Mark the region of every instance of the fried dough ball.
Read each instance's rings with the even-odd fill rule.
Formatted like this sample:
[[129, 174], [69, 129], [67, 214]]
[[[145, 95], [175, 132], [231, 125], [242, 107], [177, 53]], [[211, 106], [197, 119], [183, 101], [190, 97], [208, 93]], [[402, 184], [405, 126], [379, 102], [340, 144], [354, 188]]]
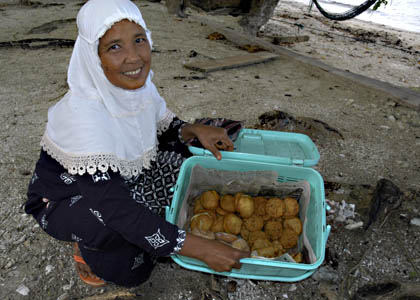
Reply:
[[255, 214], [244, 220], [244, 224], [245, 228], [251, 232], [256, 231], [261, 231], [264, 226], [264, 221], [262, 217]]
[[243, 239], [248, 240], [250, 232], [249, 230], [244, 227], [246, 226], [242, 226], [240, 234]]
[[287, 197], [283, 199], [283, 200], [285, 204], [285, 210], [283, 216], [285, 218], [291, 218], [297, 216], [299, 212], [299, 205], [298, 201], [295, 198]]
[[195, 228], [190, 232], [193, 234], [197, 236], [203, 237], [204, 238], [213, 240], [215, 239], [215, 235], [214, 233], [210, 231], [206, 231], [198, 229], [199, 228]]
[[232, 213], [230, 213], [224, 216], [224, 228], [225, 232], [234, 234], [236, 235], [240, 233], [242, 225], [243, 222], [241, 218], [240, 218], [236, 215]]
[[284, 228], [289, 228], [293, 230], [298, 235], [300, 235], [302, 232], [302, 223], [300, 219], [296, 217], [288, 219], [286, 219], [284, 220], [283, 225]]
[[289, 249], [295, 247], [297, 244], [299, 236], [297, 235], [295, 231], [289, 228], [285, 228], [283, 231], [282, 235], [280, 238], [280, 242], [285, 249]]
[[218, 215], [220, 216], [216, 216], [216, 218], [212, 225], [210, 229], [213, 232], [223, 232], [224, 230], [224, 216]]
[[223, 209], [219, 206], [216, 208], [216, 213], [223, 216], [229, 213], [227, 212], [229, 211], [227, 211]]
[[190, 226], [191, 230], [198, 229], [204, 231], [209, 231], [215, 219], [211, 213], [207, 211], [194, 215], [191, 219], [191, 222]]
[[266, 258], [271, 258], [275, 257], [276, 251], [275, 253], [275, 248], [271, 246], [267, 247], [261, 248], [256, 249], [257, 252], [259, 256], [268, 257]]
[[264, 222], [266, 222], [272, 219], [273, 218], [269, 215], [267, 214], [263, 216], [262, 217]]
[[265, 216], [266, 214], [266, 207], [267, 199], [263, 197], [258, 196], [253, 198], [254, 199], [255, 211], [254, 213], [259, 216]]
[[234, 196], [227, 194], [225, 195], [223, 195], [220, 200], [220, 207], [224, 210], [228, 212], [232, 212], [232, 213], [236, 211], [235, 204], [235, 200]]
[[283, 200], [279, 198], [275, 197], [268, 199], [267, 203], [266, 204], [266, 214], [274, 218], [277, 218], [283, 216], [285, 209], [285, 204]]
[[264, 230], [268, 236], [271, 240], [275, 240], [279, 239], [282, 234], [283, 230], [283, 226], [281, 221], [276, 221], [272, 220], [274, 221], [268, 221], [264, 226]]
[[218, 240], [223, 241], [230, 244], [238, 239], [238, 236], [236, 235], [224, 232], [219, 232], [215, 233], [215, 238]]
[[298, 253], [293, 256], [293, 260], [294, 259], [296, 263], [302, 263], [303, 260], [302, 253], [298, 252], [300, 253]]
[[239, 212], [240, 216], [243, 218], [249, 218], [254, 212], [254, 202], [253, 198], [248, 195], [242, 194], [236, 201], [235, 199], [236, 207], [236, 211]]
[[216, 191], [212, 190], [210, 190], [202, 193], [200, 199], [202, 206], [206, 209], [216, 209], [219, 205], [219, 200], [220, 196], [219, 195]]
[[195, 201], [194, 204], [194, 208], [193, 210], [194, 214], [197, 214], [204, 211], [205, 210], [201, 203], [200, 198], [200, 196], [198, 197], [193, 201]]
[[276, 240], [272, 241], [272, 244], [275, 250], [275, 255], [276, 257], [280, 256], [286, 252], [286, 251], [283, 247], [280, 241], [279, 240]]
[[252, 250], [260, 249], [261, 248], [270, 247], [272, 246], [271, 242], [267, 239], [266, 238], [264, 239], [257, 239], [253, 242], [252, 246]]
[[238, 200], [245, 194], [239, 192], [234, 195], [235, 210], [236, 212], [236, 208]]
[[245, 251], [249, 251], [250, 249], [248, 243], [244, 240], [245, 239], [239, 238], [238, 239], [232, 242], [231, 245], [234, 248]]
[[254, 242], [258, 239], [267, 239], [267, 235], [266, 234], [264, 231], [257, 231], [253, 232], [250, 232], [248, 238], [248, 242], [251, 247], [253, 246]]

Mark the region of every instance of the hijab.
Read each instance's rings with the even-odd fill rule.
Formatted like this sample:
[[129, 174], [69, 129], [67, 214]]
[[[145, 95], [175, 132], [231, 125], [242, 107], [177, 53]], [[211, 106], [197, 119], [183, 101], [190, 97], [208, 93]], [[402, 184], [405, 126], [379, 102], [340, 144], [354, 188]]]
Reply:
[[147, 27], [137, 6], [129, 0], [89, 0], [80, 10], [77, 16], [78, 34], [68, 68], [68, 80], [69, 90], [63, 98], [49, 109], [46, 129], [41, 141], [42, 148], [73, 175], [93, 174], [97, 171], [105, 172], [109, 169], [129, 178], [141, 173], [143, 168], [149, 168], [151, 161], [155, 159], [157, 150], [157, 134], [167, 128], [174, 117], [173, 113], [167, 109], [165, 101], [160, 95], [151, 80], [153, 74], [151, 70], [142, 88], [131, 90], [126, 90], [113, 85], [105, 76], [98, 53], [99, 40], [112, 25], [122, 20], [127, 19], [139, 25], [145, 30], [149, 44], [152, 48], [151, 34]]

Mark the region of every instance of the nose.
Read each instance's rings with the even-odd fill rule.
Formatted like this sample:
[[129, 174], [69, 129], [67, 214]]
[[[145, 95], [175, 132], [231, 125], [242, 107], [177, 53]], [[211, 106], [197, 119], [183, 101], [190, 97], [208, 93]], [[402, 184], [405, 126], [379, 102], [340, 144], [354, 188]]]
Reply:
[[137, 50], [135, 46], [131, 46], [127, 48], [126, 63], [135, 63], [139, 62], [140, 59], [141, 61], [141, 57], [139, 53], [138, 52], [138, 48]]

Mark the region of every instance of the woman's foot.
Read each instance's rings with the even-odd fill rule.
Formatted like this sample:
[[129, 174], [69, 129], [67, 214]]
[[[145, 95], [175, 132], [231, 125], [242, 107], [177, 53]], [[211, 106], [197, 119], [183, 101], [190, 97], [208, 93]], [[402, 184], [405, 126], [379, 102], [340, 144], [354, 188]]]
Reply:
[[106, 283], [92, 272], [90, 268], [82, 258], [80, 250], [78, 246], [78, 243], [74, 243], [73, 250], [73, 256], [76, 263], [76, 269], [82, 281], [89, 285], [97, 287], [104, 286]]

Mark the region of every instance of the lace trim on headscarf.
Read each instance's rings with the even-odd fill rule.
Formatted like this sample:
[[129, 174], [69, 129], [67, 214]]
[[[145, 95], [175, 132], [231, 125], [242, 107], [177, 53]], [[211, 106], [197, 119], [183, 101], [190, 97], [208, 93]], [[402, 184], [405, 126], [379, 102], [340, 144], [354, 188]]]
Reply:
[[157, 122], [157, 134], [160, 135], [168, 129], [171, 123], [176, 116], [173, 112], [168, 109], [166, 109], [165, 113], [162, 119], [161, 120]]
[[96, 171], [106, 172], [109, 168], [115, 172], [119, 171], [121, 175], [126, 178], [130, 178], [136, 176], [140, 173], [142, 173], [142, 168], [149, 169], [151, 165], [151, 161], [156, 159], [157, 151], [157, 145], [148, 151], [144, 152], [142, 156], [134, 160], [130, 161], [120, 159], [114, 154], [106, 154], [102, 153], [87, 155], [74, 155], [66, 153], [50, 139], [46, 133], [45, 133], [41, 140], [41, 145], [44, 151], [45, 151], [53, 158], [57, 161], [72, 175], [82, 175], [86, 173], [93, 175]]

